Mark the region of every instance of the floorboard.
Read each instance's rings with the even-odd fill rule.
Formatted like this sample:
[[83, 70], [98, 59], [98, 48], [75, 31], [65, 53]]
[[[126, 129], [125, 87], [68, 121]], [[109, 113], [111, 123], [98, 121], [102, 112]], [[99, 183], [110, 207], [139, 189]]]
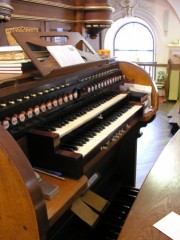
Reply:
[[136, 188], [140, 188], [148, 173], [156, 161], [161, 152], [166, 145], [168, 143], [172, 136], [171, 131], [171, 126], [169, 123], [169, 119], [167, 116], [170, 111], [176, 102], [168, 101], [159, 104], [159, 108], [156, 115], [156, 118], [144, 128], [140, 129], [143, 134], [138, 140], [137, 147], [137, 162], [136, 183]]

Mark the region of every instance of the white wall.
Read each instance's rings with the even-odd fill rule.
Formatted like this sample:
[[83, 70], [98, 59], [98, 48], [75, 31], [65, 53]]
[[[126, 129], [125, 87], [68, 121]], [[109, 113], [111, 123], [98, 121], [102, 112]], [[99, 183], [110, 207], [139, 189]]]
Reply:
[[[133, 12], [134, 17], [140, 18], [148, 24], [148, 26], [152, 29], [155, 40], [156, 62], [161, 63], [167, 63], [169, 56], [169, 49], [167, 45], [169, 43], [180, 39], [180, 19], [176, 12], [172, 7], [169, 2], [174, 0], [139, 0], [138, 3], [134, 9]], [[123, 24], [128, 21], [128, 17], [123, 17], [124, 13], [120, 5], [119, 1], [115, 0], [111, 0], [111, 4], [115, 9], [113, 16], [114, 23], [109, 30], [107, 30], [102, 33], [102, 37], [104, 44], [104, 48], [108, 49], [112, 49], [113, 39], [117, 30], [119, 23], [119, 26]]]
[[180, 20], [180, 4], [179, 0], [167, 0], [173, 8], [177, 15]]

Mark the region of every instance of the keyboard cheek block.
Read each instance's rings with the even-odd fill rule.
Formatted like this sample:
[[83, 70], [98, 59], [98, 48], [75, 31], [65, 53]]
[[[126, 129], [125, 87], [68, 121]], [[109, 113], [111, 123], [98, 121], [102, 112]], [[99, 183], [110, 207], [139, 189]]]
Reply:
[[60, 142], [60, 140], [59, 135], [51, 132], [42, 131], [38, 130], [31, 130], [27, 135], [27, 143], [29, 147], [29, 153], [28, 151], [29, 157], [29, 159], [33, 167], [41, 167], [53, 170], [56, 170], [61, 171], [63, 175], [71, 177], [76, 179], [80, 178], [83, 174], [83, 162], [82, 155], [78, 153], [73, 152], [64, 150], [60, 150], [58, 149]]

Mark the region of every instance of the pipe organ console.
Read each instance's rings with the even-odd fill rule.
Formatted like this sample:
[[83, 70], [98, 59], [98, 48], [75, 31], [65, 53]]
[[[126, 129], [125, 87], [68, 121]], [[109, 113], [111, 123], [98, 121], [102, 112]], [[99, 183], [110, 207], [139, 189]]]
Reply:
[[[61, 171], [64, 176], [78, 182], [84, 175], [89, 179], [87, 188], [108, 200], [109, 204], [104, 211], [100, 213], [99, 221], [92, 228], [86, 224], [71, 211], [70, 207], [74, 201], [69, 202], [62, 214], [51, 223], [46, 235], [48, 239], [116, 239], [121, 229], [125, 217], [138, 192], [134, 187], [135, 183], [136, 161], [136, 144], [140, 129], [153, 119], [158, 107], [156, 90], [151, 80], [144, 70], [133, 64], [109, 60], [99, 60], [92, 64], [86, 63], [77, 68], [74, 66], [64, 73], [50, 75], [45, 77], [29, 76], [1, 82], [0, 89], [0, 118], [1, 132], [18, 143], [25, 154], [24, 158], [34, 167]], [[144, 114], [143, 103], [132, 101], [128, 91], [121, 90], [125, 82], [135, 83], [152, 87], [151, 100], [152, 107], [150, 112]], [[2, 136], [0, 141], [2, 146], [6, 138]], [[84, 194], [84, 190], [78, 195]]]

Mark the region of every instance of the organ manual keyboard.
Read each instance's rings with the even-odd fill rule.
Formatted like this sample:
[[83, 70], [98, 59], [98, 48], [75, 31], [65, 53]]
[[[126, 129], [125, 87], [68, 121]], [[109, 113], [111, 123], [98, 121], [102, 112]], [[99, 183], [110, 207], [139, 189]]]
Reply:
[[[128, 185], [134, 187], [135, 183], [136, 161], [136, 145], [137, 139], [140, 135], [140, 128], [146, 126], [147, 123], [153, 120], [158, 107], [156, 88], [148, 75], [144, 70], [133, 64], [126, 62], [119, 62], [111, 59], [101, 60], [94, 52], [87, 54], [80, 52], [83, 57], [90, 58], [90, 62], [63, 68], [50, 69], [49, 66], [52, 66], [51, 58], [48, 66], [48, 59], [43, 64], [38, 62], [29, 46], [40, 45], [39, 38], [45, 35], [41, 33], [34, 34], [34, 41], [31, 33], [27, 35], [23, 41], [21, 34], [16, 36], [22, 47], [31, 58], [33, 62], [40, 71], [41, 75], [37, 74], [23, 75], [4, 80], [2, 75], [0, 90], [0, 122], [2, 126], [20, 146], [33, 167], [38, 167], [51, 170], [56, 170], [61, 171], [64, 176], [79, 180], [85, 174], [89, 180], [88, 187], [110, 201], [114, 203], [114, 197], [121, 193], [121, 186]], [[76, 218], [69, 208], [51, 227], [48, 232], [48, 239], [56, 239], [56, 235], [62, 239], [67, 239], [69, 234], [68, 229], [69, 226], [75, 226]], [[132, 101], [128, 89], [122, 90], [125, 83], [130, 85], [136, 84], [142, 87], [150, 87], [151, 91], [150, 96], [150, 110], [145, 113], [143, 103]], [[81, 238], [81, 227], [75, 229], [72, 227], [73, 231], [77, 232], [72, 239], [88, 239], [89, 228], [87, 227], [85, 232]], [[74, 33], [57, 33], [69, 36], [67, 42], [73, 44], [72, 38], [78, 36]], [[77, 37], [78, 41], [75, 41], [75, 45], [83, 39]], [[56, 36], [56, 33], [45, 34], [49, 36]], [[85, 224], [79, 221], [80, 227]], [[40, 46], [45, 48], [45, 42]], [[92, 239], [97, 239], [94, 234]]]

